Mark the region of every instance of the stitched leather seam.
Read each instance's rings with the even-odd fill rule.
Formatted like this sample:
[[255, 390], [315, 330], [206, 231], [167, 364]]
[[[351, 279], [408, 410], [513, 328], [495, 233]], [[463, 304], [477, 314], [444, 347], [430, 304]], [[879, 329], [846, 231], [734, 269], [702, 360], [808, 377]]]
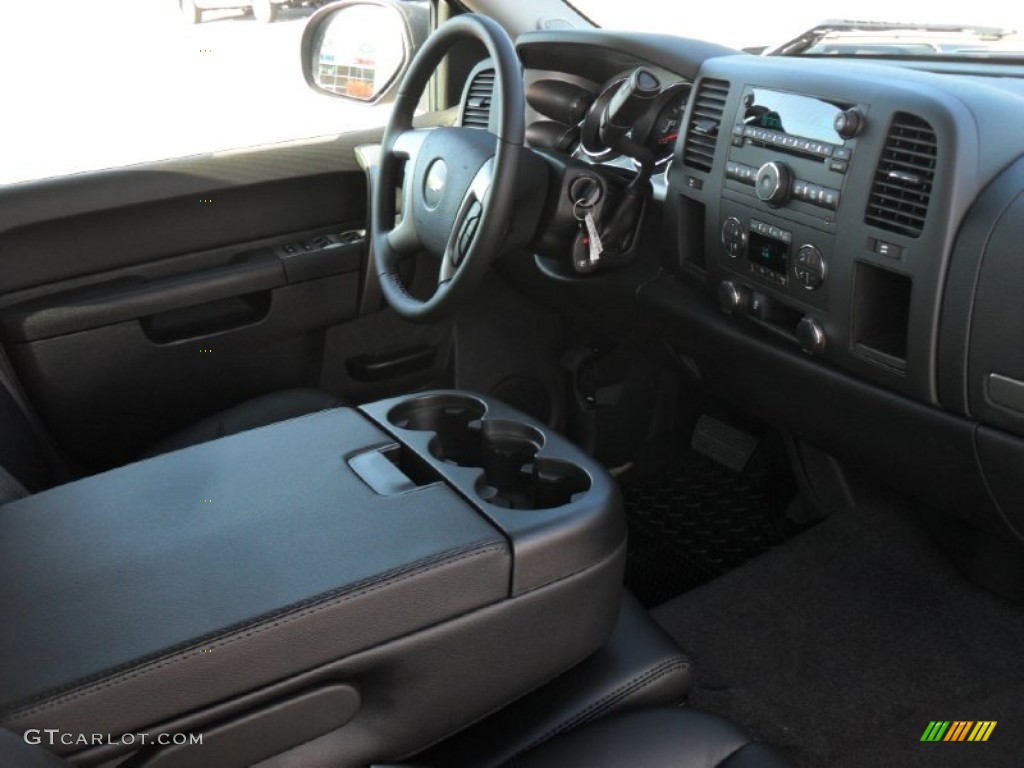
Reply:
[[741, 744], [717, 763], [719, 767], [724, 765], [741, 751], [754, 742], [748, 735], [747, 741]]
[[[453, 736], [457, 736], [465, 732], [499, 712], [508, 707], [513, 706], [536, 692], [556, 679], [558, 675], [554, 678], [548, 678], [538, 683], [512, 702], [504, 702], [495, 706], [466, 725], [458, 726], [430, 743], [425, 747], [418, 749], [403, 756], [403, 760], [411, 756], [426, 752], [443, 743]], [[594, 651], [589, 651], [572, 662], [567, 669], [571, 668], [587, 659]]]
[[596, 718], [615, 705], [640, 689], [680, 670], [687, 669], [691, 666], [691, 661], [686, 657], [679, 656], [663, 662], [640, 676], [631, 680], [570, 718], [558, 724], [517, 752], [516, 757], [536, 747], [557, 735]]
[[692, 662], [688, 657], [679, 656], [661, 663], [640, 677], [630, 681], [570, 719], [554, 727], [519, 750], [501, 764], [507, 768], [515, 768], [522, 765], [521, 756], [559, 734], [590, 720], [594, 719], [612, 706], [648, 683], [655, 682], [677, 670], [692, 667]]
[[[427, 745], [412, 752], [407, 753], [399, 759], [403, 760], [413, 755], [424, 753], [447, 740], [451, 737], [468, 730], [503, 709], [517, 702], [521, 701], [557, 678], [562, 673], [557, 673], [552, 677], [546, 678], [522, 694], [513, 702], [505, 702], [497, 705], [471, 722], [457, 727], [431, 742]], [[587, 566], [582, 570], [520, 594], [518, 598], [549, 588], [562, 582], [573, 580], [589, 572], [603, 568], [606, 564], [616, 558], [622, 546], [621, 544], [612, 554], [607, 556], [597, 563]], [[595, 651], [591, 649], [568, 664], [563, 671], [567, 671], [592, 655]]]
[[[252, 625], [245, 631], [236, 631], [217, 640], [201, 643], [204, 648], [222, 648], [239, 641], [310, 616], [362, 596], [462, 561], [475, 558], [498, 551], [506, 551], [508, 546], [494, 544], [442, 560], [426, 561], [421, 566], [383, 581], [373, 583], [364, 588], [329, 599], [284, 615], [271, 622]], [[189, 648], [158, 661], [152, 661], [127, 673], [107, 678], [79, 690], [42, 703], [27, 709], [13, 709], [4, 715], [4, 720], [15, 720], [47, 711], [62, 705], [156, 671], [193, 657], [198, 646], [193, 643]]]
[[387, 273], [387, 275], [403, 295], [408, 299], [418, 304], [422, 303], [421, 301], [413, 296], [395, 273], [391, 272]]

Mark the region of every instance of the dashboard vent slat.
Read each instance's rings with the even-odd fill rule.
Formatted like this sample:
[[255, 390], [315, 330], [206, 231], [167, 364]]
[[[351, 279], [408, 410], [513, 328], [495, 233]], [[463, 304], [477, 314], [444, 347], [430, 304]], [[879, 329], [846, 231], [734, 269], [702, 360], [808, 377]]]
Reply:
[[489, 127], [491, 109], [495, 84], [495, 71], [491, 69], [485, 69], [478, 72], [468, 87], [463, 107], [461, 125], [465, 127], [474, 127], [486, 129]]
[[901, 112], [894, 115], [876, 171], [865, 215], [865, 222], [883, 229], [913, 237], [919, 236], [925, 225], [932, 189], [937, 158], [937, 139], [932, 126], [919, 117]]
[[683, 163], [690, 167], [709, 172], [712, 167], [723, 115], [730, 85], [724, 81], [712, 79], [704, 79], [698, 84], [684, 142]]

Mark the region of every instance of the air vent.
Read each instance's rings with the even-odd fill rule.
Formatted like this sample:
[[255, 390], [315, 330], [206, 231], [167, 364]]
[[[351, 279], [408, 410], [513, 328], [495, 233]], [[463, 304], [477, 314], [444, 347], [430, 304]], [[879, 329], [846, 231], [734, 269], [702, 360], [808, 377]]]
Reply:
[[723, 80], [703, 79], [698, 86], [685, 141], [683, 161], [685, 165], [705, 171], [710, 171], [713, 164], [716, 145], [725, 105], [729, 90], [729, 84]]
[[495, 73], [493, 69], [485, 69], [478, 72], [474, 77], [468, 88], [463, 106], [461, 125], [465, 127], [475, 127], [487, 129], [489, 127], [491, 107], [495, 83]]
[[876, 172], [865, 216], [865, 222], [886, 230], [914, 237], [920, 234], [924, 226], [933, 185], [937, 154], [937, 141], [933, 128], [921, 118], [905, 113], [895, 113]]

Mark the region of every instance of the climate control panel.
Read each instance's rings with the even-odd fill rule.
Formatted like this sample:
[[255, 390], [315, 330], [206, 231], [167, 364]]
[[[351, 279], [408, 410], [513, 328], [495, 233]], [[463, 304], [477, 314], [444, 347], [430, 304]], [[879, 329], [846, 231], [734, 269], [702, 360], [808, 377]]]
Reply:
[[721, 240], [725, 254], [732, 270], [741, 274], [748, 273], [783, 288], [793, 287], [806, 292], [816, 292], [822, 289], [827, 280], [827, 262], [821, 247], [811, 242], [800, 243], [795, 237], [793, 231], [752, 217], [744, 222], [739, 216], [727, 216], [722, 224]]

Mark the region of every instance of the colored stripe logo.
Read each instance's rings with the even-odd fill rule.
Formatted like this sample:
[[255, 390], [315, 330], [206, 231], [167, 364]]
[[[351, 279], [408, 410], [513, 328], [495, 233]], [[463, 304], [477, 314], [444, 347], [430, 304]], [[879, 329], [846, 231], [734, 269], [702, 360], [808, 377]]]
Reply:
[[920, 739], [923, 742], [962, 742], [966, 741], [979, 742], [988, 741], [998, 721], [930, 721]]

